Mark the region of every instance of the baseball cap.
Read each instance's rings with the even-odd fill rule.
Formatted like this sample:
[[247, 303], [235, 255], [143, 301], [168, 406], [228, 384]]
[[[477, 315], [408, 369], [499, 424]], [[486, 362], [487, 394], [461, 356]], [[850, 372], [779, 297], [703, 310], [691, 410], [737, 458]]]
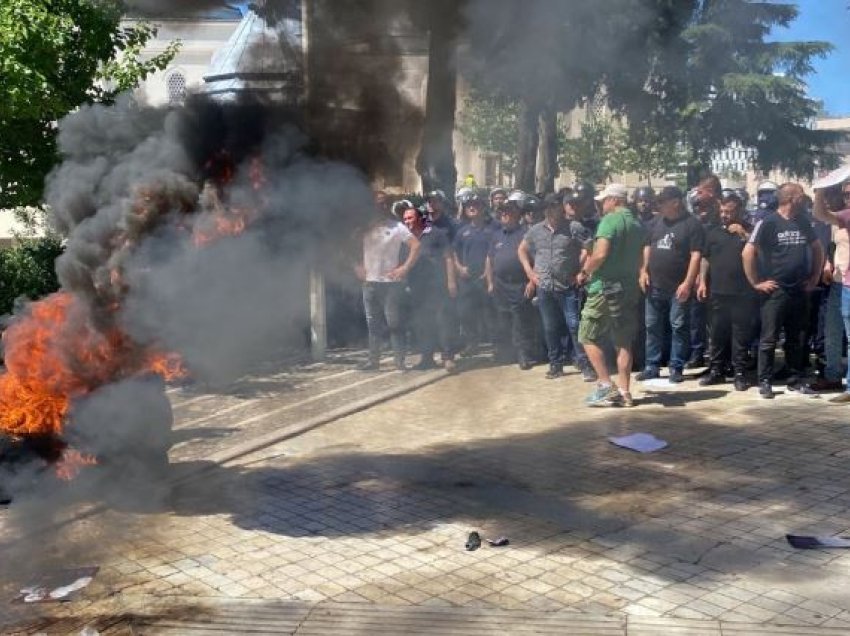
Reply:
[[628, 196], [628, 189], [622, 184], [616, 183], [612, 183], [605, 186], [605, 187], [598, 195], [594, 197], [596, 201], [600, 201], [600, 202], [609, 197], [626, 199]]

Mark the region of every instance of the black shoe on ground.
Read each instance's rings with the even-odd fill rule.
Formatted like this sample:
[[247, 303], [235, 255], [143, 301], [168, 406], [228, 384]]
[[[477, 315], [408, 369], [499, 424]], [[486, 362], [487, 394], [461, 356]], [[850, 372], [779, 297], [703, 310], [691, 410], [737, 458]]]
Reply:
[[669, 375], [668, 379], [670, 383], [678, 384], [684, 382], [684, 376], [682, 370], [676, 369], [671, 369]]
[[636, 376], [636, 381], [644, 381], [659, 378], [659, 371], [656, 369], [647, 368], [640, 372]]
[[532, 369], [534, 365], [530, 361], [526, 360], [523, 360], [518, 363], [518, 366], [520, 370], [525, 371]]
[[843, 390], [843, 386], [841, 380], [830, 380], [826, 378], [819, 378], [810, 384], [809, 387], [816, 392], [839, 392]]
[[413, 370], [422, 371], [429, 370], [437, 368], [437, 366], [433, 359], [425, 357], [412, 367]]
[[364, 371], [375, 371], [379, 370], [379, 362], [372, 360], [368, 360], [368, 361], [361, 363], [357, 365], [357, 370]]
[[695, 369], [702, 368], [706, 366], [706, 361], [703, 355], [693, 357], [686, 363], [685, 368], [690, 370]]
[[550, 366], [549, 370], [544, 377], [547, 379], [553, 379], [561, 377], [564, 375], [562, 368], [557, 366]]
[[721, 384], [725, 383], [725, 375], [717, 372], [711, 372], [699, 379], [698, 384], [701, 386], [708, 386]]
[[734, 379], [734, 389], [737, 391], [746, 391], [749, 387], [749, 383], [743, 375], [736, 375]]
[[762, 381], [759, 385], [759, 394], [762, 398], [767, 399], [773, 399], [774, 395], [772, 387], [770, 383], [766, 381]]

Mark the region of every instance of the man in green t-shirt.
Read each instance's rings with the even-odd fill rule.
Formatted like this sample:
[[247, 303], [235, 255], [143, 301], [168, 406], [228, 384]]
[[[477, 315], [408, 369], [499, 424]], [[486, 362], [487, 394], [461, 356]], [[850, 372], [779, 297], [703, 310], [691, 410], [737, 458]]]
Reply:
[[[602, 203], [603, 217], [597, 229], [593, 250], [578, 277], [578, 284], [587, 284], [588, 297], [581, 315], [579, 338], [598, 377], [598, 385], [585, 402], [590, 406], [634, 405], [629, 389], [632, 363], [632, 343], [636, 327], [639, 296], [638, 279], [644, 244], [644, 229], [626, 206], [627, 188], [620, 184], [610, 184], [595, 198]], [[619, 387], [611, 379], [602, 345], [607, 340], [612, 341], [616, 349]]]

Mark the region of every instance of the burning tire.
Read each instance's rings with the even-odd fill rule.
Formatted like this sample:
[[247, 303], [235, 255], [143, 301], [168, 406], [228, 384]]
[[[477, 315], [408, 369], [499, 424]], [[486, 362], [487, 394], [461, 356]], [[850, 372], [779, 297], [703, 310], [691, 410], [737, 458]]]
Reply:
[[73, 408], [67, 430], [67, 437], [70, 444], [81, 451], [96, 456], [99, 465], [111, 476], [122, 480], [149, 480], [166, 474], [169, 466], [168, 451], [171, 445], [171, 432], [173, 424], [173, 413], [165, 392], [165, 384], [159, 376], [149, 375], [119, 382], [101, 388], [77, 402]]

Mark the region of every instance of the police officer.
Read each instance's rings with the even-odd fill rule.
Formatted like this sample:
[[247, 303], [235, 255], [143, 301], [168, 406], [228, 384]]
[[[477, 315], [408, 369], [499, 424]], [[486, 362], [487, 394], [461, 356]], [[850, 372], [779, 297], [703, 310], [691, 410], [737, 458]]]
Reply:
[[478, 345], [486, 339], [493, 322], [492, 307], [487, 290], [485, 271], [486, 260], [494, 227], [489, 222], [485, 213], [485, 202], [479, 194], [475, 193], [469, 197], [463, 208], [466, 224], [457, 232], [454, 243], [454, 260], [459, 282], [459, 302], [461, 330], [467, 356], [477, 353]]
[[649, 221], [653, 218], [655, 213], [654, 205], [655, 194], [653, 189], [648, 186], [640, 186], [634, 191], [633, 198], [633, 204], [635, 213], [638, 220], [643, 224]]
[[588, 182], [580, 182], [572, 187], [572, 194], [568, 201], [566, 209], [568, 219], [576, 221], [583, 225], [587, 229], [591, 236], [595, 236], [596, 229], [599, 222], [599, 215], [594, 198], [596, 194], [594, 186]]
[[535, 310], [531, 301], [536, 291], [533, 283], [528, 280], [517, 252], [527, 228], [520, 223], [521, 210], [516, 201], [509, 201], [499, 208], [501, 227], [493, 232], [486, 265], [487, 290], [494, 297], [497, 320], [496, 355], [498, 361], [517, 361], [521, 370], [532, 369], [535, 354]]

